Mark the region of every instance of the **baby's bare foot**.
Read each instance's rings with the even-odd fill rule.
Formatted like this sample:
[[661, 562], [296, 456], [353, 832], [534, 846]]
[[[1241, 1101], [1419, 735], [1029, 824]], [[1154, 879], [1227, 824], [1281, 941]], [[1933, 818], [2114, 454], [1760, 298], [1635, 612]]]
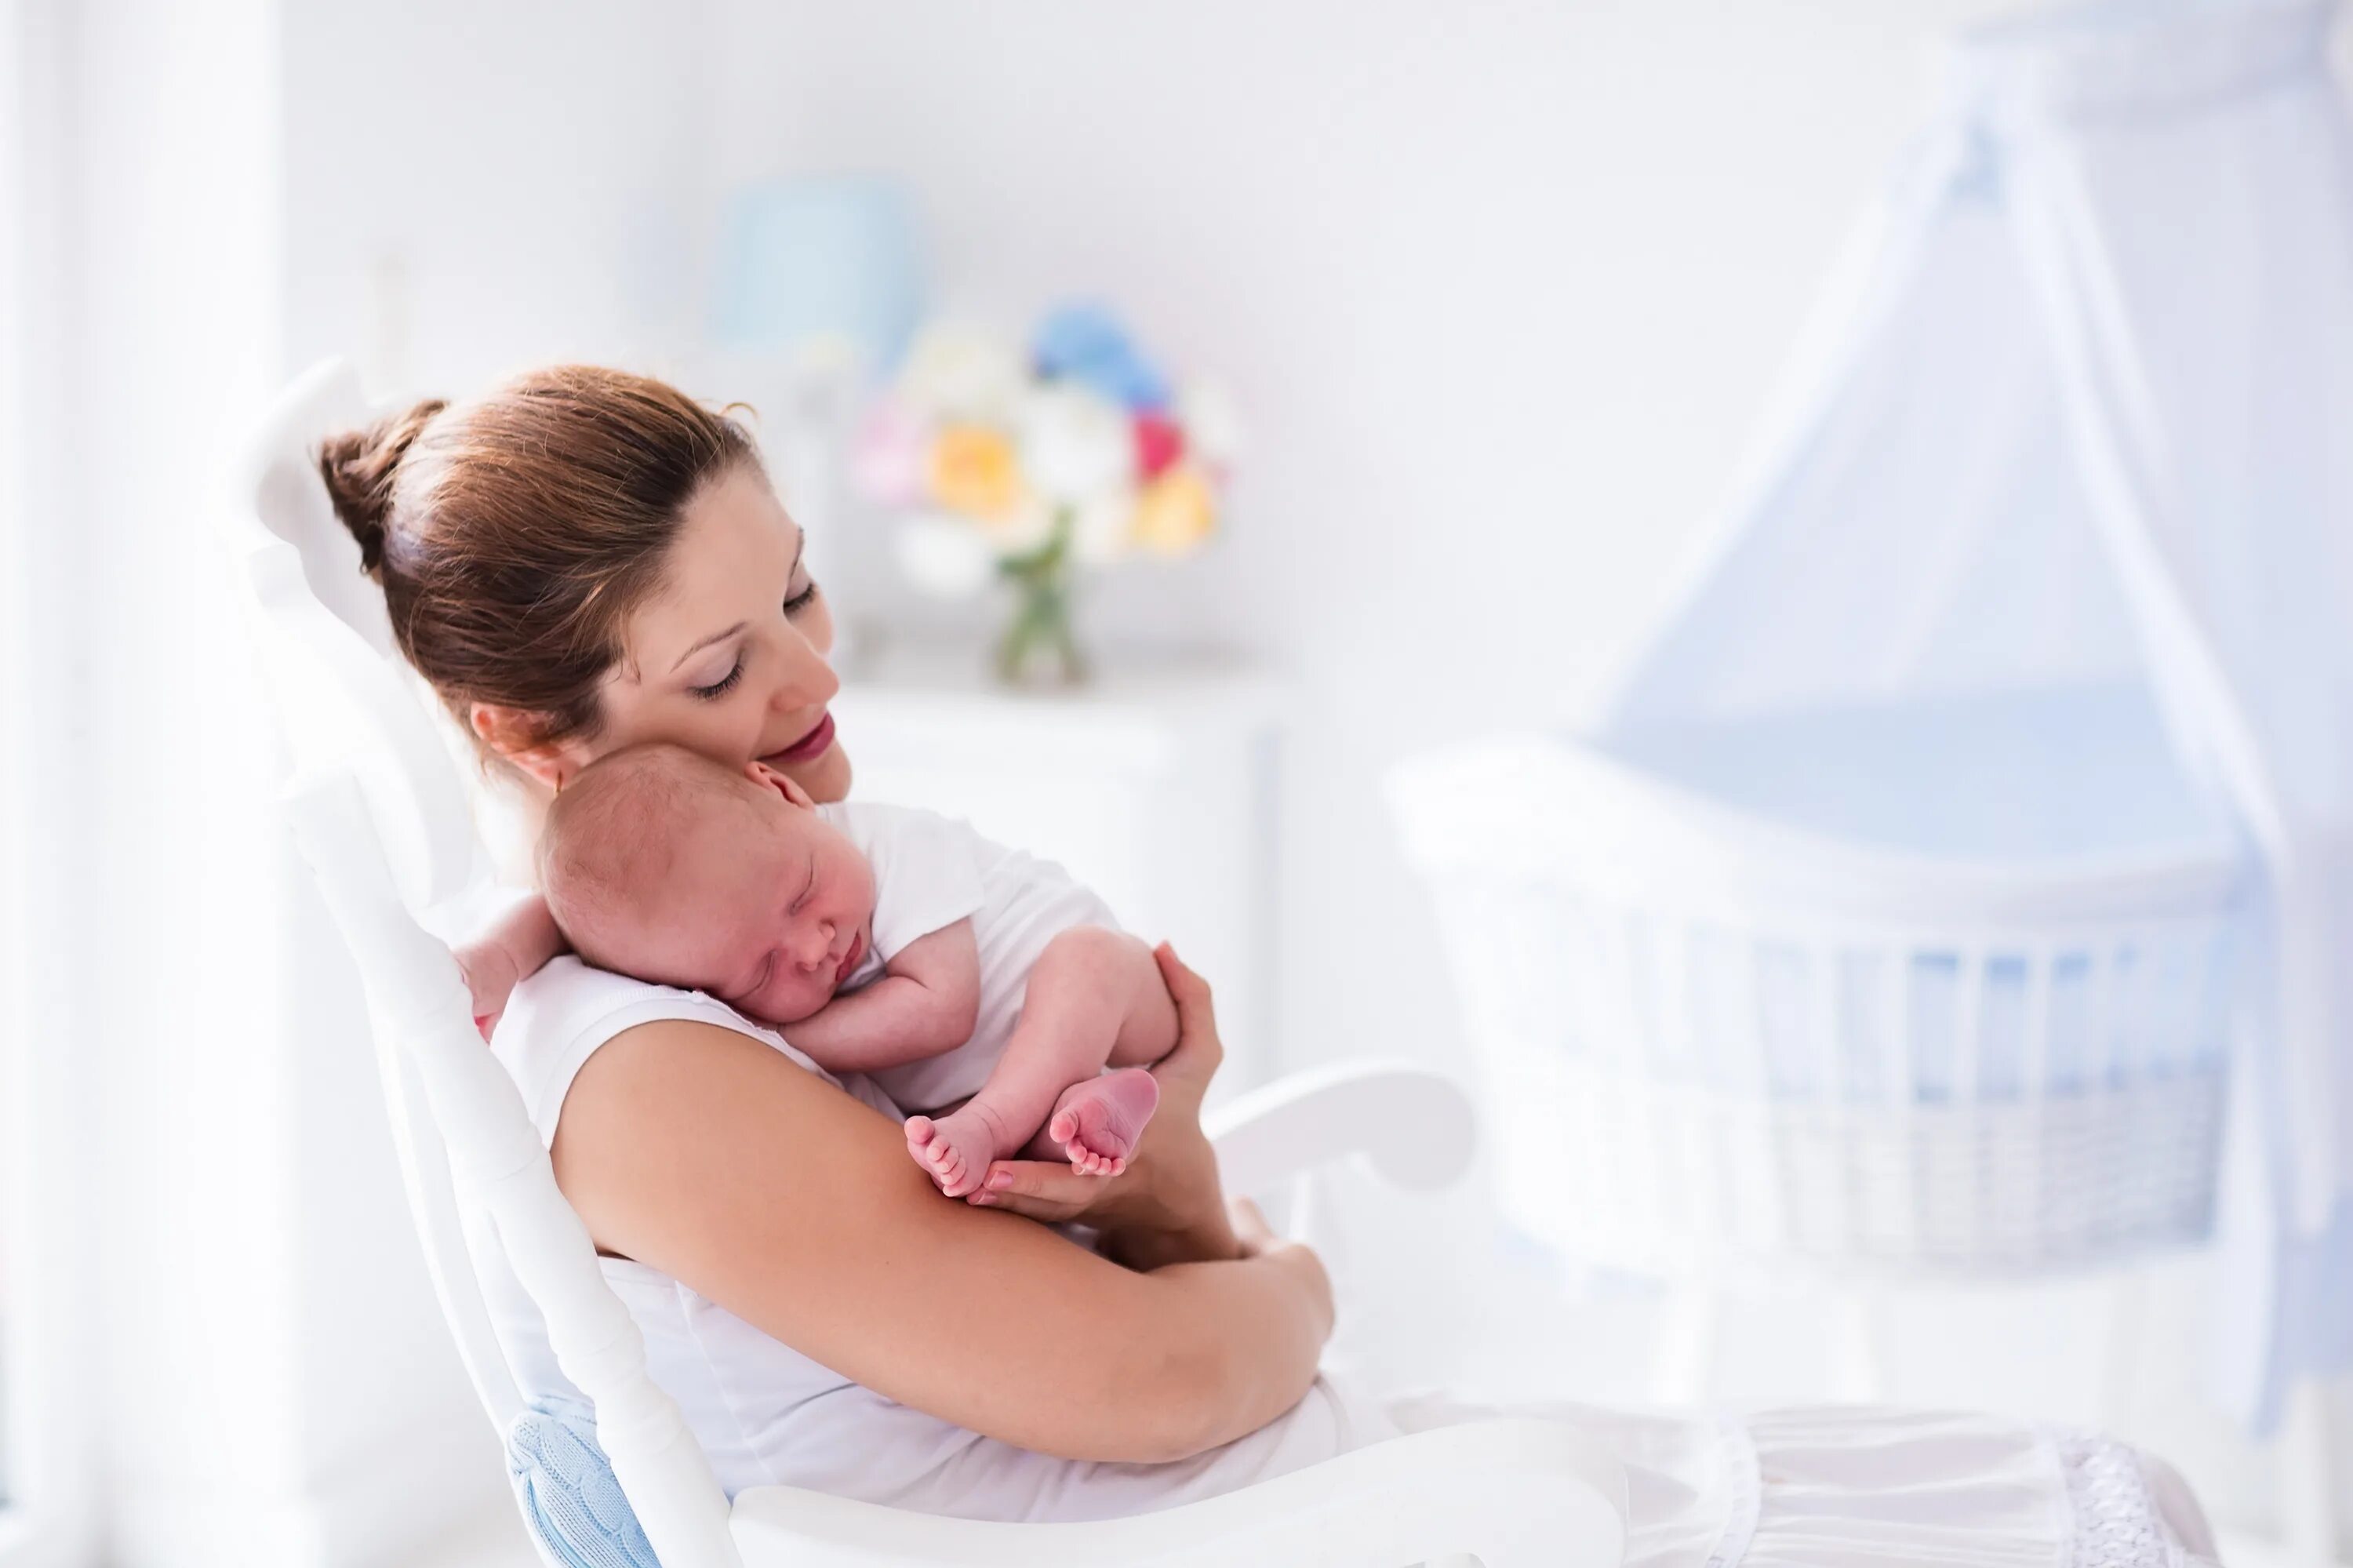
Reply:
[[1123, 1173], [1143, 1130], [1156, 1108], [1159, 1088], [1148, 1070], [1124, 1067], [1073, 1086], [1063, 1093], [1047, 1124], [1047, 1138], [1063, 1150], [1073, 1168], [1082, 1173], [1113, 1176]]
[[920, 1115], [910, 1117], [904, 1124], [910, 1153], [948, 1197], [963, 1197], [978, 1188], [999, 1152], [997, 1134], [989, 1121], [968, 1106], [938, 1119]]

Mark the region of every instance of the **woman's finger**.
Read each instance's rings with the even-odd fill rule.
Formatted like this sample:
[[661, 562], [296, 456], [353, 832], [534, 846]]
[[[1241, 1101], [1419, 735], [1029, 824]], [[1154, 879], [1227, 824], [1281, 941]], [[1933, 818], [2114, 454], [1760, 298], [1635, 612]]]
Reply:
[[1154, 952], [1178, 1016], [1178, 1039], [1176, 1048], [1153, 1069], [1165, 1088], [1175, 1084], [1191, 1085], [1197, 1096], [1204, 1091], [1222, 1062], [1224, 1048], [1217, 1029], [1208, 983], [1182, 962], [1165, 941]]
[[1001, 1208], [1049, 1224], [1062, 1223], [1082, 1213], [1102, 1192], [1103, 1178], [1082, 1175], [1064, 1164], [1030, 1160], [995, 1161], [981, 1187], [966, 1199], [976, 1206]]
[[1178, 1014], [1180, 1033], [1189, 1033], [1198, 1027], [1214, 1034], [1216, 1031], [1211, 991], [1208, 981], [1184, 963], [1169, 942], [1164, 941], [1154, 949], [1154, 955]]
[[1278, 1238], [1257, 1204], [1248, 1198], [1234, 1197], [1227, 1200], [1229, 1218], [1238, 1238], [1247, 1243], [1272, 1241]]

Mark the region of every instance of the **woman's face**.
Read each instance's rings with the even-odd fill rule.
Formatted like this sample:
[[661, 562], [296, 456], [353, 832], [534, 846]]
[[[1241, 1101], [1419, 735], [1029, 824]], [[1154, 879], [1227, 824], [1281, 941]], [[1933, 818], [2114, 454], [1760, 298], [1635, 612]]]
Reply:
[[827, 660], [834, 637], [830, 612], [803, 558], [804, 533], [786, 514], [762, 474], [741, 465], [691, 500], [669, 556], [665, 584], [626, 624], [623, 657], [606, 679], [603, 724], [598, 735], [565, 747], [574, 771], [607, 753], [644, 742], [675, 742], [734, 768], [757, 759], [792, 779], [819, 802], [840, 800], [849, 787], [850, 768], [827, 709], [839, 684]]

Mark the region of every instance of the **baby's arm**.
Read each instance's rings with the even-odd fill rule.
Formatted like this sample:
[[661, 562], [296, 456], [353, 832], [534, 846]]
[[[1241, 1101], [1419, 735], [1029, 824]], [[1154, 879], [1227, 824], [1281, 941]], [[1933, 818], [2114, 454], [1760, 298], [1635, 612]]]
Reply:
[[477, 1026], [489, 1037], [513, 988], [568, 948], [543, 896], [534, 892], [514, 905], [480, 938], [455, 950], [454, 956], [468, 982]]
[[1027, 978], [1021, 1018], [985, 1084], [965, 1106], [939, 1117], [913, 1116], [906, 1122], [911, 1151], [948, 1196], [964, 1196], [976, 1188], [994, 1160], [1010, 1156], [1036, 1138], [1050, 1150], [1059, 1150], [1085, 1174], [1119, 1175], [1157, 1103], [1157, 1086], [1143, 1066], [1173, 1049], [1178, 1029], [1175, 1008], [1150, 949], [1135, 937], [1104, 927], [1080, 925], [1060, 932], [1046, 945]]
[[976, 1023], [981, 982], [976, 937], [968, 916], [915, 940], [888, 960], [883, 977], [857, 991], [839, 995], [809, 1018], [785, 1027], [787, 1042], [831, 1072], [871, 1072], [943, 1054], [967, 1042]]

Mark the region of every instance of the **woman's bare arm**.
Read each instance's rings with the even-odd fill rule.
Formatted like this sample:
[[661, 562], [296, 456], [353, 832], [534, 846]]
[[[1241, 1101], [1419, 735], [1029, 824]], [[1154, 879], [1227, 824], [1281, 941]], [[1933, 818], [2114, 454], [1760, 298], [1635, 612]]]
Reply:
[[1332, 1319], [1328, 1280], [1306, 1248], [1280, 1245], [1227, 1261], [1181, 1263], [1144, 1274], [1113, 1265], [1023, 1219], [944, 1199], [906, 1155], [901, 1128], [754, 1040], [718, 1026], [668, 1019], [625, 1031], [592, 1054], [569, 1090], [553, 1151], [559, 1182], [601, 1246], [659, 1269], [822, 1364], [904, 1404], [1015, 1445], [1070, 1458], [1145, 1463], [1182, 1457], [1246, 1435], [1291, 1407], [1307, 1390]]

